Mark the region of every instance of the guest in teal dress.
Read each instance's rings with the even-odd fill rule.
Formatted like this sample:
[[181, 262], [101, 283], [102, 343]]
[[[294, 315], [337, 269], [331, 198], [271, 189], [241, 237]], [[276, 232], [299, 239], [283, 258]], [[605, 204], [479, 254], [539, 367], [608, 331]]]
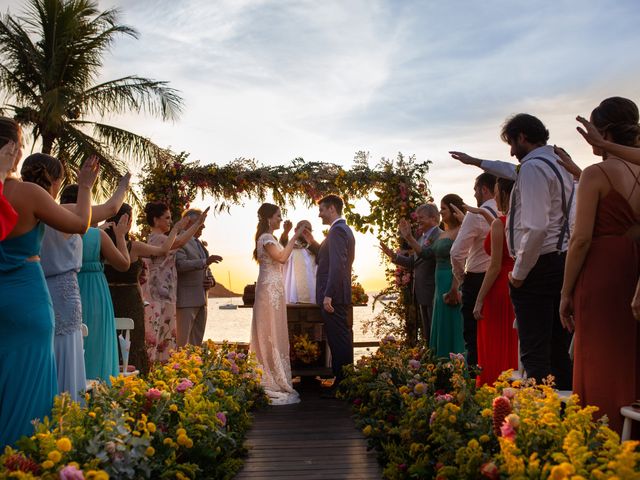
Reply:
[[[40, 246], [45, 224], [67, 233], [83, 233], [87, 228], [90, 216], [90, 192], [98, 172], [97, 159], [93, 158], [85, 162], [78, 176], [81, 185], [78, 208], [74, 213], [59, 206], [47, 191], [39, 185], [7, 178], [4, 194], [18, 214], [18, 223], [6, 239], [0, 243], [0, 352], [0, 451], [7, 444], [11, 445], [22, 436], [33, 434], [32, 420], [49, 416], [57, 388], [56, 370], [53, 346], [54, 318], [51, 300], [39, 260]], [[32, 163], [25, 162], [23, 170], [32, 171], [44, 184], [53, 184], [57, 194], [63, 175], [62, 164], [51, 156], [43, 156]], [[0, 148], [9, 139], [21, 145], [21, 133], [17, 124], [11, 119], [0, 117]], [[21, 157], [21, 148], [16, 155], [14, 171]]]
[[104, 272], [103, 258], [115, 269], [122, 272], [128, 270], [130, 262], [125, 236], [130, 227], [129, 217], [125, 214], [115, 227], [116, 238], [115, 246], [104, 230], [91, 227], [83, 237], [83, 250], [82, 269], [78, 275], [78, 279], [82, 301], [83, 322], [87, 325], [89, 333], [85, 340], [85, 364], [87, 377], [93, 379], [100, 379], [109, 382], [110, 376], [117, 376], [119, 372], [118, 347], [113, 306], [109, 289]]
[[444, 231], [436, 241], [429, 247], [436, 259], [434, 307], [433, 311], [432, 326], [429, 346], [437, 357], [449, 357], [449, 353], [465, 353], [465, 346], [463, 332], [463, 320], [460, 308], [460, 296], [457, 282], [453, 276], [450, 258], [450, 251], [459, 229], [460, 223], [455, 217], [450, 206], [452, 204], [463, 210], [463, 201], [458, 195], [449, 194], [442, 198], [440, 214], [445, 227]]

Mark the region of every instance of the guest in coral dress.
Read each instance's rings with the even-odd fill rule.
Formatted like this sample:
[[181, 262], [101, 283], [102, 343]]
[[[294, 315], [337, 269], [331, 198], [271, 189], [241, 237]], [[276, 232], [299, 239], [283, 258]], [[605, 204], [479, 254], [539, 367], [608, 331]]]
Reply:
[[[573, 388], [584, 404], [600, 407], [598, 415], [607, 414], [611, 428], [621, 433], [623, 419], [619, 409], [636, 401], [640, 396], [640, 325], [633, 315], [631, 304], [640, 272], [640, 250], [632, 234], [640, 217], [640, 168], [594, 145], [594, 154], [602, 157], [604, 161], [586, 168], [581, 176], [578, 191], [576, 220], [567, 258], [560, 310], [563, 325], [570, 331], [575, 330]], [[592, 113], [591, 121], [606, 141], [633, 147], [639, 146], [640, 133], [638, 108], [632, 101], [618, 97], [605, 99]], [[637, 429], [631, 437], [639, 438]]]
[[[490, 232], [485, 239], [484, 248], [491, 257], [490, 265], [486, 273], [474, 307], [474, 315], [478, 323], [478, 363], [481, 368], [481, 372], [478, 378], [478, 384], [492, 384], [504, 370], [518, 368], [518, 337], [514, 325], [515, 316], [509, 293], [508, 274], [513, 268], [514, 260], [509, 256], [505, 233], [506, 216], [502, 215], [495, 219], [488, 214], [486, 219], [492, 221]], [[515, 181], [501, 178], [496, 181], [495, 196], [498, 210], [507, 213], [509, 205], [509, 197]]]

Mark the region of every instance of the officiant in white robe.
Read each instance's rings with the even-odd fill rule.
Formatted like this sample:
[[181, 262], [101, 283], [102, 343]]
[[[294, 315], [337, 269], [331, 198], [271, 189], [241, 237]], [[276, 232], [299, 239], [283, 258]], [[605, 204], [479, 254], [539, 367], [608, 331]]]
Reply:
[[[288, 304], [303, 303], [315, 304], [316, 272], [316, 252], [312, 251], [302, 237], [296, 243], [292, 252], [284, 267], [285, 299]], [[284, 231], [280, 238], [280, 243], [285, 247], [288, 242], [288, 234], [292, 227], [291, 221], [286, 221], [284, 227]], [[310, 231], [313, 230], [309, 221], [303, 220], [297, 224], [296, 229], [302, 226]]]

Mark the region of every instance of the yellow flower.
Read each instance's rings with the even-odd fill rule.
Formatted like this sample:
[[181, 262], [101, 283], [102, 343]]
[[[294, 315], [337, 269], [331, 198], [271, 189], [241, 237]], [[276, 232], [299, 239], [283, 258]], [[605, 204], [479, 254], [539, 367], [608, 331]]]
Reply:
[[67, 452], [71, 451], [72, 447], [72, 444], [69, 438], [66, 437], [62, 437], [56, 441], [56, 445], [57, 449], [63, 452]]
[[451, 423], [455, 423], [457, 419], [455, 415], [451, 415], [449, 416], [449, 420]]
[[54, 467], [54, 462], [50, 461], [51, 460], [46, 460], [41, 464], [44, 469], [46, 470], [50, 469]]
[[147, 423], [147, 428], [150, 433], [155, 433], [156, 431], [156, 426], [154, 423], [150, 422]]
[[149, 446], [146, 450], [145, 452], [146, 456], [153, 456], [155, 453], [155, 449], [153, 447]]
[[176, 472], [176, 479], [179, 480], [189, 480], [189, 478], [184, 475], [180, 472]]
[[485, 443], [489, 441], [490, 439], [490, 437], [488, 435], [484, 434], [479, 437], [479, 439], [481, 443]]
[[170, 404], [169, 410], [173, 412], [177, 412], [178, 410], [178, 409], [177, 405], [173, 404], [171, 406]]
[[62, 456], [60, 452], [56, 450], [52, 450], [54, 451], [49, 452], [48, 456], [46, 457], [54, 463], [58, 463], [61, 460]]
[[186, 435], [186, 430], [183, 428], [179, 428], [181, 429], [177, 429], [176, 433], [178, 436], [182, 435]]
[[481, 413], [482, 417], [489, 418], [487, 417], [492, 417], [493, 415], [492, 409], [488, 408], [484, 408]]
[[190, 439], [184, 434], [180, 434], [179, 436], [178, 434], [177, 442], [179, 445], [186, 446], [188, 443]]
[[372, 431], [373, 430], [371, 425], [366, 425], [368, 426], [364, 427], [362, 431], [365, 436], [367, 436], [371, 435]]
[[90, 412], [88, 413], [89, 417], [94, 418], [96, 418], [96, 413], [94, 412]]

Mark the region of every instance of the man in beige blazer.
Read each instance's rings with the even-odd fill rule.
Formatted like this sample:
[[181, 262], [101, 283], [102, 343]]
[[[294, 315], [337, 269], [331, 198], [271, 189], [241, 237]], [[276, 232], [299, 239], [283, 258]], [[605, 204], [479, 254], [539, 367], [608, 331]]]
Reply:
[[[209, 267], [213, 263], [221, 262], [222, 257], [215, 255], [210, 255], [200, 239], [204, 226], [204, 224], [187, 243], [176, 252], [176, 266], [178, 274], [176, 312], [177, 346], [181, 347], [187, 344], [200, 345], [203, 340], [207, 317], [207, 290], [215, 285], [215, 281]], [[197, 219], [201, 213], [199, 209], [189, 209], [183, 215]]]

